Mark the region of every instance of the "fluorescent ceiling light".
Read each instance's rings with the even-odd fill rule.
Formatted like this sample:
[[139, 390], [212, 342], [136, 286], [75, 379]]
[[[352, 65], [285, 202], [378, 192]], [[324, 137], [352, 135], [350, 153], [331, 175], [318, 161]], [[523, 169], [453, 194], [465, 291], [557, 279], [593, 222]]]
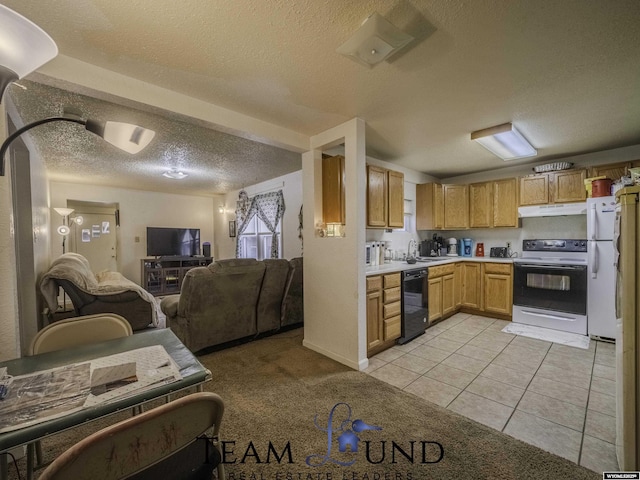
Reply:
[[50, 36], [39, 27], [26, 18], [3, 5], [0, 5], [0, 102], [6, 87], [12, 82], [29, 74], [55, 57], [58, 52], [58, 48]]
[[182, 179], [187, 177], [189, 175], [175, 169], [170, 169], [172, 170], [165, 171], [163, 174], [164, 177], [175, 179]]
[[511, 123], [506, 123], [501, 125], [477, 131], [471, 133], [471, 139], [476, 141], [488, 150], [505, 161], [529, 157], [537, 155], [537, 151], [518, 131]]
[[369, 67], [373, 66], [387, 58], [393, 53], [407, 45], [413, 38], [389, 22], [383, 17], [377, 13], [372, 13], [363, 23], [353, 36], [337, 49], [337, 52]]

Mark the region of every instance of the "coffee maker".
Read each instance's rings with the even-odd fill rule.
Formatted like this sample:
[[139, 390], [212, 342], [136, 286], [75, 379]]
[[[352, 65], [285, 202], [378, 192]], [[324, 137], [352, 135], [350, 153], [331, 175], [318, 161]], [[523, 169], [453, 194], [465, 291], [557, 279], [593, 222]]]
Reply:
[[448, 239], [448, 249], [447, 256], [458, 256], [458, 242], [456, 238], [452, 237]]

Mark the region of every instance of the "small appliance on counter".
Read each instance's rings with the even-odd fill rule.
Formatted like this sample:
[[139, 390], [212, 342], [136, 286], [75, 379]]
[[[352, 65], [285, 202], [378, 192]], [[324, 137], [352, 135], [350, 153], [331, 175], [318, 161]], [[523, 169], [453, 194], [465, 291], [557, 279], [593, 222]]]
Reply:
[[497, 258], [507, 258], [508, 256], [508, 248], [506, 247], [491, 247], [490, 250], [490, 257]]
[[456, 238], [452, 237], [448, 239], [448, 246], [449, 244], [447, 256], [458, 256], [458, 242]]
[[475, 254], [476, 257], [484, 257], [484, 245], [482, 242], [478, 242], [476, 245]]
[[470, 238], [463, 238], [462, 241], [462, 256], [467, 257], [471, 257], [472, 255], [472, 246], [473, 240]]

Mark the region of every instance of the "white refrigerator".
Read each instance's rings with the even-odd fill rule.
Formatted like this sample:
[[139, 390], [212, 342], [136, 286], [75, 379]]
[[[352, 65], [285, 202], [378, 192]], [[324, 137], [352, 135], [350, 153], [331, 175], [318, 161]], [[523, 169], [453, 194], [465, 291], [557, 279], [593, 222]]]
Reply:
[[587, 233], [588, 245], [587, 328], [589, 336], [611, 339], [615, 339], [616, 334], [615, 295], [615, 279], [616, 279], [613, 238], [616, 213], [616, 200], [614, 196], [587, 198]]
[[614, 236], [614, 243], [616, 247], [616, 334], [616, 446], [619, 468], [624, 471], [637, 471], [640, 467], [640, 380], [638, 376], [640, 372], [640, 278], [640, 213], [639, 202], [640, 186], [622, 188], [617, 193], [618, 202]]

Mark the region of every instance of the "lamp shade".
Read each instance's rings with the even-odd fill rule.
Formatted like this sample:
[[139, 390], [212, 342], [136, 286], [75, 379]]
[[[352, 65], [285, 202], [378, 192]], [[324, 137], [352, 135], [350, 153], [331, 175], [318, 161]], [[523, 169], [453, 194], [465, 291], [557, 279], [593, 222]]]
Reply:
[[68, 216], [69, 215], [74, 212], [74, 209], [70, 208], [62, 207], [55, 207], [54, 210], [60, 215], [64, 217]]
[[6, 87], [12, 82], [27, 75], [52, 59], [57, 55], [58, 49], [51, 37], [39, 27], [29, 20], [5, 6], [0, 5], [0, 100]]
[[529, 157], [537, 155], [537, 151], [510, 122], [504, 124], [477, 131], [471, 133], [471, 139], [476, 141], [495, 155], [505, 160], [511, 160]]
[[86, 129], [100, 136], [106, 141], [119, 148], [129, 153], [134, 154], [138, 153], [148, 145], [155, 136], [155, 132], [133, 124], [112, 121], [100, 122], [90, 119], [86, 121]]

